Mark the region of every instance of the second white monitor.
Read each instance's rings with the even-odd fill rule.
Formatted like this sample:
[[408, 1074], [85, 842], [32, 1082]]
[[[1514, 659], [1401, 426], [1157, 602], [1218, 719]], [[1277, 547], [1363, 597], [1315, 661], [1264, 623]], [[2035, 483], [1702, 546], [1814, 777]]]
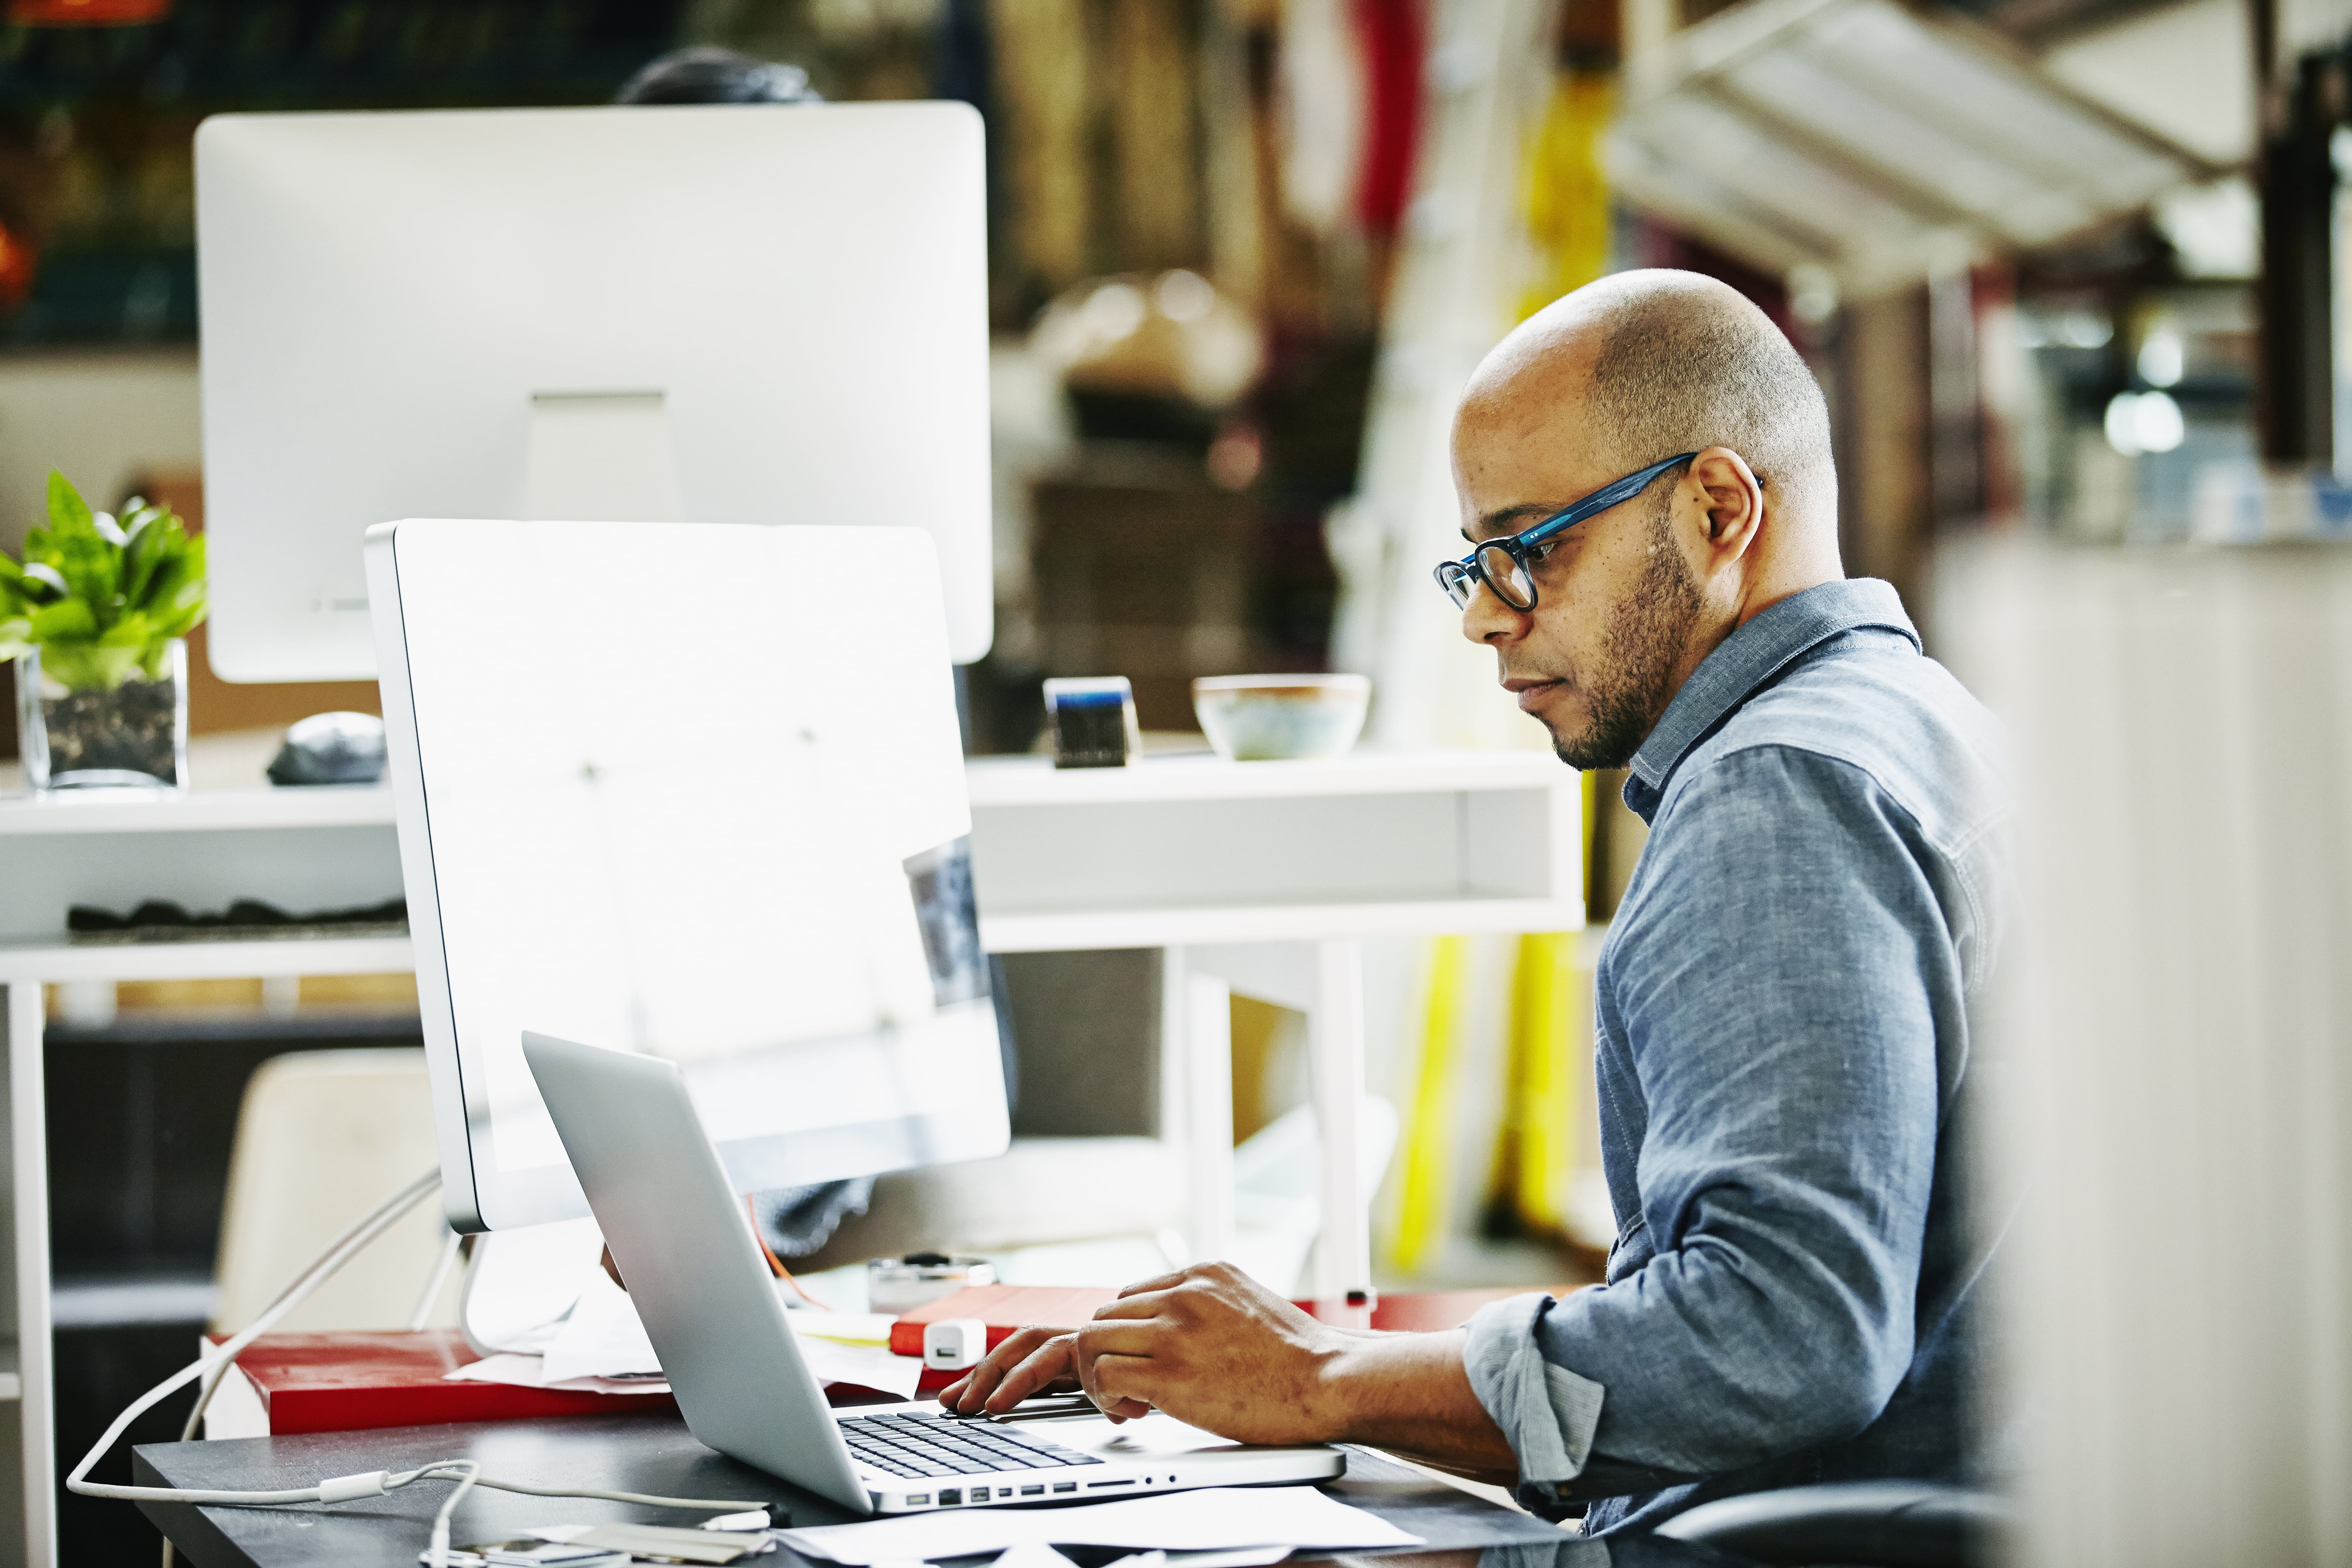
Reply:
[[999, 1153], [1008, 1140], [998, 1028], [978, 931], [967, 845], [971, 824], [931, 542], [919, 530], [410, 520], [373, 530], [366, 552], [383, 662], [388, 748], [448, 1213], [464, 1228], [536, 1225], [588, 1212], [520, 1049], [526, 1030], [676, 1059], [732, 1176], [747, 1192]]
[[376, 673], [361, 548], [369, 526], [410, 515], [908, 526], [929, 531], [938, 549], [952, 658], [977, 659], [992, 642], [983, 148], [980, 118], [960, 103], [907, 103], [215, 116], [196, 140], [207, 523], [214, 588], [210, 658], [226, 679], [256, 681], [367, 678]]

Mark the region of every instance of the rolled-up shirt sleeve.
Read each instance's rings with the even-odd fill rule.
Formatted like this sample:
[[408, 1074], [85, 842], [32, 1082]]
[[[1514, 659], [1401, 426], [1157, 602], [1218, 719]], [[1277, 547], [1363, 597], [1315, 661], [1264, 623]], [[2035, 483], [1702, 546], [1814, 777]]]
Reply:
[[1643, 873], [1652, 897], [1630, 889], [1604, 963], [1602, 1007], [1622, 1041], [1614, 1091], [1635, 1103], [1640, 1213], [1619, 1217], [1646, 1235], [1630, 1268], [1563, 1300], [1519, 1297], [1486, 1308], [1470, 1323], [1466, 1361], [1474, 1389], [1520, 1458], [1522, 1492], [1562, 1501], [1637, 1489], [1607, 1483], [1613, 1473], [1693, 1476], [1727, 1471], [1862, 1431], [1885, 1405], [1912, 1360], [1914, 1300], [1940, 1120], [1937, 1035], [1936, 997], [1959, 994], [1956, 979], [1926, 973], [1953, 961], [1941, 908], [1913, 824], [1858, 770], [1825, 757], [1774, 747], [1734, 753], [1709, 765], [1667, 809], [1691, 815], [1652, 838]]
[[1494, 1302], [1480, 1310], [1468, 1322], [1465, 1363], [1473, 1391], [1518, 1457], [1522, 1485], [1550, 1489], [1563, 1486], [1584, 1472], [1606, 1392], [1600, 1384], [1545, 1359], [1534, 1326], [1556, 1304], [1550, 1296], [1533, 1292]]

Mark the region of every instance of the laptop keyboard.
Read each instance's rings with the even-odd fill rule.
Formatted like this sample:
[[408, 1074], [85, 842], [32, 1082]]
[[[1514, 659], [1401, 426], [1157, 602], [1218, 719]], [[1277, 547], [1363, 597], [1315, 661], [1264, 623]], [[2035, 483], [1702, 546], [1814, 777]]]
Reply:
[[856, 1458], [889, 1475], [912, 1479], [1076, 1467], [1104, 1463], [1099, 1458], [1077, 1452], [1017, 1427], [969, 1418], [907, 1413], [844, 1418], [838, 1425]]

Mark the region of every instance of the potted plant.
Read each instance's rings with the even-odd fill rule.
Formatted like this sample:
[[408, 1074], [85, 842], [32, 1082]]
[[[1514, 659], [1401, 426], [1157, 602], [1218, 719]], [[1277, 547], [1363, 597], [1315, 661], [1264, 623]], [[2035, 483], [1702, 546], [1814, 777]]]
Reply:
[[28, 783], [37, 790], [112, 785], [184, 787], [186, 781], [186, 634], [205, 618], [207, 598], [204, 545], [171, 510], [132, 499], [121, 519], [91, 510], [62, 474], [51, 473], [47, 491], [47, 526], [28, 531], [21, 563], [0, 552], [0, 660], [17, 659], [22, 748]]

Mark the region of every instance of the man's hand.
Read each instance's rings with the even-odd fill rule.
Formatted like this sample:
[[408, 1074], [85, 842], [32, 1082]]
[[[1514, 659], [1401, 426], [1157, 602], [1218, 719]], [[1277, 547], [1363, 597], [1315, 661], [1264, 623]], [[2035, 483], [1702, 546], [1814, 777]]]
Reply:
[[1517, 1458], [1469, 1386], [1460, 1331], [1429, 1334], [1372, 1334], [1323, 1325], [1226, 1263], [1196, 1266], [1129, 1287], [1081, 1330], [1024, 1329], [1007, 1339], [965, 1377], [940, 1393], [941, 1403], [963, 1414], [1005, 1412], [1034, 1394], [1081, 1390], [1112, 1420], [1134, 1419], [1157, 1409], [1221, 1436], [1261, 1446], [1349, 1440], [1374, 1443], [1465, 1473], [1510, 1479]]
[[1275, 1445], [1328, 1440], [1345, 1429], [1348, 1416], [1330, 1379], [1334, 1363], [1354, 1336], [1319, 1322], [1228, 1263], [1212, 1263], [1130, 1285], [1074, 1336], [1075, 1372], [1084, 1391], [1105, 1413], [1122, 1417], [1159, 1409], [1196, 1426], [1244, 1443]]
[[1157, 1408], [1218, 1435], [1261, 1445], [1319, 1440], [1334, 1413], [1322, 1411], [1318, 1390], [1329, 1356], [1348, 1333], [1321, 1324], [1227, 1264], [1209, 1264], [1129, 1285], [1079, 1331], [1024, 1328], [1006, 1339], [964, 1378], [941, 1392], [940, 1402], [962, 1413], [1002, 1413], [1034, 1395], [1082, 1389], [1114, 1421], [1138, 1418]]

